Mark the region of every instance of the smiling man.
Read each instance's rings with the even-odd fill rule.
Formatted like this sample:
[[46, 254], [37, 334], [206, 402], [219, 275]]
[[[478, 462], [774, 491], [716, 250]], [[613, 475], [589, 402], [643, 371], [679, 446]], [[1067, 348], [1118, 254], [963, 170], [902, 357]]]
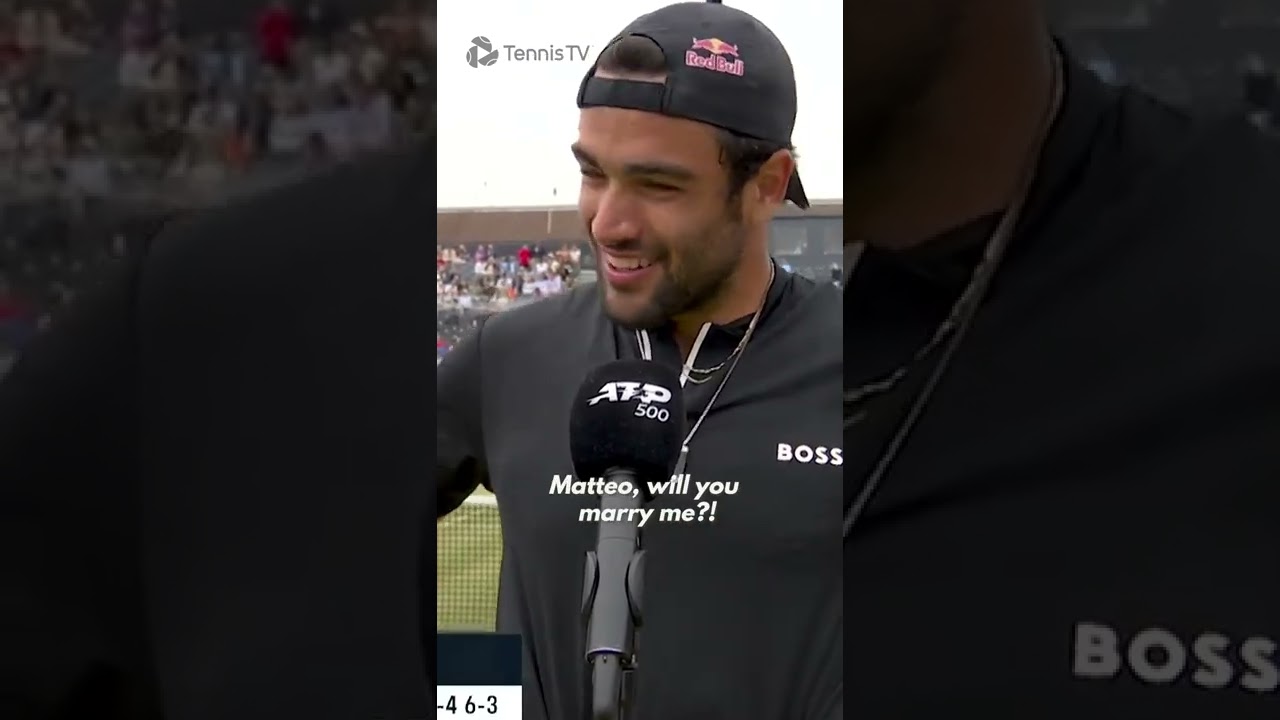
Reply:
[[[553, 479], [570, 471], [568, 414], [577, 387], [590, 369], [614, 360], [643, 358], [680, 368], [687, 408], [685, 471], [698, 481], [738, 481], [742, 490], [721, 499], [714, 523], [648, 523], [642, 530], [647, 559], [643, 626], [638, 633], [637, 719], [827, 720], [842, 717], [841, 653], [840, 499], [842, 494], [840, 297], [831, 285], [818, 286], [778, 267], [768, 253], [768, 224], [785, 200], [807, 207], [790, 139], [798, 107], [791, 61], [778, 39], [754, 17], [722, 5], [684, 2], [639, 18], [609, 43], [581, 85], [579, 136], [572, 149], [583, 171], [579, 207], [598, 260], [601, 281], [553, 299], [495, 316], [448, 355], [438, 369], [437, 483], [440, 513], [448, 513], [482, 482], [498, 496], [505, 540], [498, 628], [525, 636], [525, 717], [535, 720], [575, 720], [584, 717], [587, 680], [581, 602], [584, 553], [594, 548], [596, 527], [577, 521], [580, 509], [599, 506], [596, 497], [549, 494]], [[694, 496], [656, 496], [651, 509], [695, 507]], [[530, 408], [540, 408], [546, 417], [530, 423]]]
[[[752, 314], [775, 271], [767, 251], [767, 227], [782, 196], [803, 208], [809, 205], [795, 168], [790, 138], [795, 112], [794, 87], [780, 111], [762, 119], [724, 117], [710, 126], [716, 94], [693, 94], [706, 85], [722, 84], [741, 93], [752, 86], [739, 76], [746, 68], [739, 58], [719, 70], [726, 76], [702, 75], [692, 68], [708, 68], [738, 48], [718, 40], [697, 40], [673, 61], [686, 67], [667, 84], [670, 58], [653, 39], [637, 34], [621, 38], [604, 53], [578, 99], [584, 108], [573, 152], [581, 167], [583, 180], [579, 204], [599, 259], [599, 271], [606, 281], [598, 285], [606, 313], [619, 324], [643, 331], [673, 324], [675, 342], [687, 355], [704, 322], [726, 322]], [[648, 238], [639, 230], [641, 204], [648, 226]], [[686, 97], [662, 97], [666, 87]], [[751, 133], [738, 132], [725, 126], [746, 126]], [[629, 191], [625, 194], [611, 190], [611, 182]]]

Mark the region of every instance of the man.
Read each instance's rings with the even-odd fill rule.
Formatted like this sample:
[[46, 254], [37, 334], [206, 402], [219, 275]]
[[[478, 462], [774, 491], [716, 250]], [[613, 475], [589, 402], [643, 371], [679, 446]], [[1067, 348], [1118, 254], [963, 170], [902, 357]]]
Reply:
[[[769, 259], [767, 226], [784, 199], [807, 206], [790, 143], [797, 108], [794, 75], [786, 51], [768, 29], [746, 13], [716, 4], [684, 3], [663, 8], [634, 21], [607, 46], [581, 84], [578, 139], [571, 147], [582, 173], [579, 207], [598, 260], [600, 283], [494, 317], [445, 357], [437, 375], [437, 481], [441, 514], [456, 508], [481, 482], [494, 491], [502, 511], [504, 556], [497, 629], [522, 634], [525, 647], [525, 719], [572, 720], [585, 717], [588, 682], [581, 611], [584, 555], [594, 547], [596, 526], [578, 521], [580, 509], [599, 506], [599, 498], [549, 493], [554, 478], [572, 473], [568, 432], [571, 403], [586, 372], [613, 360], [643, 358], [683, 369], [690, 436], [684, 471], [697, 481], [740, 481], [739, 494], [721, 498], [714, 523], [650, 523], [641, 528], [647, 556], [643, 625], [637, 636], [637, 719], [831, 720], [842, 717], [839, 636], [841, 590], [838, 530], [842, 456], [839, 446], [839, 294], [781, 270]], [[649, 508], [694, 508], [693, 496], [658, 495]]]
[[145, 247], [132, 247], [127, 271], [95, 295], [84, 296], [31, 346], [0, 385], [0, 716], [6, 719], [243, 720], [429, 717], [431, 643], [425, 617], [432, 603], [429, 466], [421, 447], [430, 433], [430, 321], [414, 310], [428, 306], [433, 161], [429, 148], [361, 164], [190, 219], [176, 219]]
[[1280, 148], [1240, 120], [1202, 120], [1130, 90], [1107, 87], [1051, 41], [1037, 2], [913, 0], [856, 5], [846, 39], [851, 139], [845, 226], [857, 258], [845, 294], [847, 509], [844, 660], [852, 714], [866, 718], [1274, 718], [1280, 705], [1280, 578], [1274, 571], [1280, 540], [1280, 383], [1280, 331], [1270, 315], [1280, 304]]

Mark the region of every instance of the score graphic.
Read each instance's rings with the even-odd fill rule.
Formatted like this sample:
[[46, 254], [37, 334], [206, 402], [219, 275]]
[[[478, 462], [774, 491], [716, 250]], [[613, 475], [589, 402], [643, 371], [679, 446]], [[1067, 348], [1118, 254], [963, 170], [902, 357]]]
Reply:
[[455, 718], [486, 718], [492, 720], [520, 720], [522, 715], [521, 668], [521, 638], [517, 635], [441, 633], [437, 637], [437, 659], [438, 673], [436, 718], [440, 720]]

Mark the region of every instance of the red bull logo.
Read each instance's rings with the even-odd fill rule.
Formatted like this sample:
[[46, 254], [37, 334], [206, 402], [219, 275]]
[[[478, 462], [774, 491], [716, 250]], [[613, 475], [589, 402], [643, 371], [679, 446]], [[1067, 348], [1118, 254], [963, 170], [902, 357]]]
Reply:
[[685, 62], [688, 66], [736, 76], [743, 76], [745, 69], [744, 61], [740, 60], [738, 46], [716, 38], [699, 39], [694, 37], [690, 49], [686, 51]]

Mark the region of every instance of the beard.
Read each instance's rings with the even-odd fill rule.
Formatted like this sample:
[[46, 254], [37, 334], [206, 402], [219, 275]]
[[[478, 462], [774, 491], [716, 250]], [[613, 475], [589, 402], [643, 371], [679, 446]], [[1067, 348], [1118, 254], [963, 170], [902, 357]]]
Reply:
[[622, 292], [610, 287], [604, 276], [606, 259], [587, 222], [587, 231], [595, 250], [600, 278], [597, 284], [604, 312], [615, 324], [630, 330], [657, 330], [669, 324], [674, 317], [708, 306], [721, 295], [739, 266], [746, 244], [746, 234], [739, 203], [729, 202], [723, 216], [699, 228], [675, 238], [639, 238], [633, 241], [612, 244], [618, 250], [655, 249], [647, 254], [660, 274], [650, 288], [634, 292]]

